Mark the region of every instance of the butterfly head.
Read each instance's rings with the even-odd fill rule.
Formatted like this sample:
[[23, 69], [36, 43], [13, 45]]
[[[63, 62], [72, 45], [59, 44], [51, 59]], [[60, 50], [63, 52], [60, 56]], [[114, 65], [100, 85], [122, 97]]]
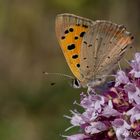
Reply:
[[103, 76], [101, 77], [97, 77], [92, 80], [79, 81], [78, 79], [73, 79], [72, 84], [72, 85], [74, 88], [78, 88], [85, 87], [83, 88], [88, 87], [95, 87], [105, 82], [106, 78]]
[[105, 82], [106, 78], [103, 76], [101, 77], [97, 77], [92, 80], [88, 82], [87, 87], [96, 87], [96, 86], [100, 85]]
[[72, 87], [75, 88], [81, 88], [82, 86], [79, 80], [75, 78], [75, 79], [72, 80]]

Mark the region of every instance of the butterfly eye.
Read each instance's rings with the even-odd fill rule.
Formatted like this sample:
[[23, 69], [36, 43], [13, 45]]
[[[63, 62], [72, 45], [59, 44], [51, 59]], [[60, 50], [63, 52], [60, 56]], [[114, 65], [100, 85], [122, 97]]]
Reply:
[[107, 79], [104, 77], [100, 77], [102, 78], [97, 78], [97, 82], [102, 83]]
[[75, 79], [72, 81], [72, 86], [75, 88], [81, 88], [81, 84], [80, 84], [79, 80]]

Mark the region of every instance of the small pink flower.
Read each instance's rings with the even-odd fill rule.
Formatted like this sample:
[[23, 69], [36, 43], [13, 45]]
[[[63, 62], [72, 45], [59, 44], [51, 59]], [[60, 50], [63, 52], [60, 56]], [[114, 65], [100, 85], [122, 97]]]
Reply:
[[128, 94], [129, 102], [131, 103], [135, 102], [136, 104], [140, 104], [140, 89], [133, 84], [132, 83], [128, 83], [130, 84], [125, 85], [124, 89], [127, 94]]
[[112, 116], [116, 116], [121, 115], [121, 113], [114, 109], [113, 110], [113, 105], [111, 100], [109, 100], [109, 104], [104, 107], [102, 112], [102, 116], [107, 117], [108, 118]]
[[124, 71], [120, 70], [117, 72], [116, 79], [115, 87], [119, 86], [121, 84], [125, 84], [129, 83], [129, 79], [126, 75]]
[[112, 123], [113, 128], [116, 134], [116, 136], [118, 140], [125, 140], [123, 139], [128, 138], [130, 134], [129, 131], [131, 127], [125, 120], [121, 119], [115, 119]]
[[79, 126], [85, 123], [86, 122], [82, 119], [81, 114], [77, 113], [72, 111], [73, 116], [71, 118], [71, 124], [74, 126]]
[[85, 140], [83, 139], [87, 140], [85, 139], [89, 137], [83, 134], [74, 134], [76, 135], [67, 136], [67, 140]]
[[135, 59], [131, 61], [131, 65], [132, 69], [130, 72], [130, 74], [134, 75], [135, 78], [140, 78], [140, 53], [136, 53], [135, 55]]
[[89, 126], [85, 127], [85, 132], [88, 134], [92, 134], [99, 133], [99, 132], [107, 130], [108, 128], [105, 124], [100, 121], [96, 122], [91, 122], [91, 124]]
[[130, 116], [130, 120], [132, 124], [133, 123], [138, 120], [140, 120], [140, 104], [138, 105], [137, 105], [128, 111], [127, 112], [126, 114], [129, 116]]

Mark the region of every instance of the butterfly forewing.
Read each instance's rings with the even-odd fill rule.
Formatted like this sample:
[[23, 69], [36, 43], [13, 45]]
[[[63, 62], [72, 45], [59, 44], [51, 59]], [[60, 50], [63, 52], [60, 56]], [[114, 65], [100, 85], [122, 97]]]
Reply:
[[79, 58], [81, 51], [81, 44], [84, 36], [91, 26], [93, 26], [94, 22], [92, 20], [84, 18], [70, 14], [61, 14], [57, 16], [56, 21], [56, 34], [59, 41], [59, 43], [63, 52], [67, 62], [71, 70], [76, 77], [77, 78], [80, 80], [82, 80], [82, 76], [80, 71], [79, 69], [81, 65], [80, 62], [80, 56]]
[[89, 80], [93, 80], [97, 77], [99, 76], [100, 77], [109, 73], [115, 65], [121, 58], [128, 47], [132, 42], [132, 36], [129, 32], [128, 33], [124, 27], [107, 21], [96, 21], [96, 24], [89, 30], [88, 31], [84, 37], [84, 38], [82, 42], [81, 53], [80, 57], [81, 61], [81, 69], [80, 67], [81, 72], [84, 76], [84, 79], [88, 81]]

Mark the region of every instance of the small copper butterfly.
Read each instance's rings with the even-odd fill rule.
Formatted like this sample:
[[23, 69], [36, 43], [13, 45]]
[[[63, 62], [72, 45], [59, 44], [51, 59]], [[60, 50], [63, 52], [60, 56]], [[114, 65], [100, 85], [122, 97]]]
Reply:
[[119, 25], [108, 21], [101, 20], [93, 21], [89, 19], [70, 14], [64, 13], [66, 14], [61, 14], [57, 15], [55, 24], [56, 34], [57, 37], [62, 50], [68, 64], [71, 70], [74, 75], [78, 80], [79, 81], [75, 81], [76, 85], [80, 88], [80, 85], [84, 87], [87, 86], [91, 86], [93, 87], [100, 84], [105, 81], [107, 75], [110, 73], [117, 63], [122, 57], [132, 42], [133, 38], [132, 34], [130, 32], [126, 31], [126, 29], [123, 25]]

